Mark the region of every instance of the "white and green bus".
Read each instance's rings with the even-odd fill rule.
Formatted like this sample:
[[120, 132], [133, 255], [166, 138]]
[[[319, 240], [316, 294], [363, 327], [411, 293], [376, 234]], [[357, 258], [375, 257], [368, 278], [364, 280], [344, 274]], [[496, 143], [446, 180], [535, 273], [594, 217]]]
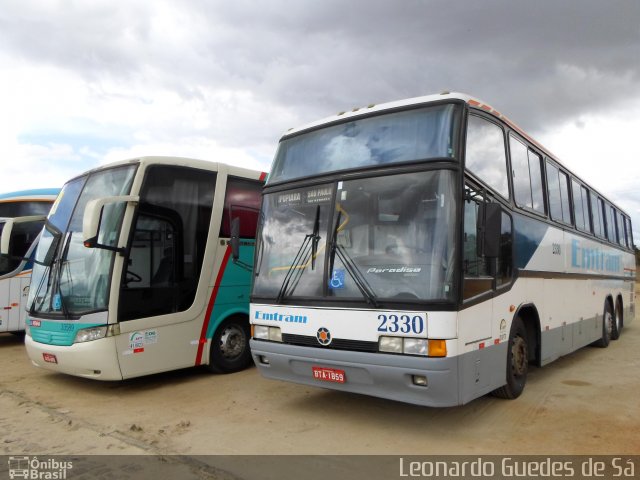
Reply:
[[6, 254], [0, 256], [0, 332], [7, 332], [18, 334], [24, 332], [26, 314], [25, 310], [28, 294], [34, 255], [45, 218], [60, 189], [33, 189], [0, 194], [0, 234], [6, 227], [12, 231], [12, 235], [5, 235], [5, 243], [4, 248]]
[[50, 212], [37, 250], [28, 302], [26, 348], [33, 365], [64, 373], [102, 380], [116, 380], [198, 365], [206, 365], [215, 372], [233, 372], [251, 364], [249, 349], [249, 293], [255, 237], [264, 173], [223, 164], [182, 158], [145, 157], [114, 163], [82, 174], [66, 183]]
[[488, 104], [463, 94], [445, 93], [352, 110], [290, 131], [281, 139], [265, 189], [258, 235], [251, 302], [252, 354], [256, 365], [265, 377], [430, 406], [461, 405], [487, 393], [513, 399], [523, 392], [530, 364], [541, 366], [591, 343], [605, 347], [633, 320], [635, 269], [631, 222], [625, 212], [559, 162], [555, 157]]

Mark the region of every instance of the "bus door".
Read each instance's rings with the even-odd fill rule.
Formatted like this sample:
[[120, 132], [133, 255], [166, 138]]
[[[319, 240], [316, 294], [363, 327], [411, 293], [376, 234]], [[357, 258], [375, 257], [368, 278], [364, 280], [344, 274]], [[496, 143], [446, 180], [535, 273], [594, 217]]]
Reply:
[[[118, 318], [121, 333], [116, 340], [118, 357], [123, 378], [190, 366], [194, 365], [205, 307], [204, 293], [199, 296], [200, 302], [195, 302], [202, 270], [211, 218], [216, 178], [216, 172], [173, 166], [155, 165], [148, 168], [140, 196], [140, 200], [130, 233], [119, 289]], [[212, 266], [202, 276], [203, 280], [210, 278]]]
[[[513, 229], [511, 216], [480, 189], [468, 183], [465, 188], [463, 235], [463, 264], [462, 293], [463, 307], [458, 315], [460, 342], [468, 347], [473, 347], [476, 354], [464, 357], [474, 364], [463, 370], [467, 376], [462, 380], [480, 391], [491, 383], [496, 370], [491, 363], [482, 362], [480, 352], [486, 346], [492, 346], [497, 338], [501, 342], [507, 338], [510, 320], [507, 316], [509, 309], [509, 295], [499, 295], [506, 291], [512, 280], [513, 272]], [[483, 232], [488, 232], [485, 238], [478, 238], [483, 236]], [[494, 243], [490, 247], [487, 242]]]

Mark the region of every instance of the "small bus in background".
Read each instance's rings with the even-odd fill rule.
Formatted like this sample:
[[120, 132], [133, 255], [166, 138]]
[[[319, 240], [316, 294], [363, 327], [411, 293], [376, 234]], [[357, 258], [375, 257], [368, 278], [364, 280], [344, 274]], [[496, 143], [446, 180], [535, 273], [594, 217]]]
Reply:
[[560, 162], [554, 156], [492, 107], [465, 94], [447, 93], [355, 109], [287, 132], [280, 142], [264, 192], [257, 243], [251, 303], [252, 356], [265, 377], [430, 406], [458, 406], [490, 392], [505, 398], [516, 398], [523, 392], [530, 363], [541, 366], [591, 343], [605, 347], [635, 318], [635, 264], [630, 216]]
[[117, 380], [198, 365], [207, 365], [211, 370], [224, 373], [240, 370], [250, 364], [248, 311], [252, 261], [264, 173], [213, 162], [173, 157], [145, 157], [115, 163], [86, 172], [66, 183], [48, 217], [36, 257], [28, 303], [26, 350], [34, 365], [63, 373], [102, 380]]
[[60, 189], [34, 189], [0, 194], [0, 234], [8, 223], [14, 235], [5, 236], [7, 255], [0, 255], [0, 332], [20, 333], [24, 331], [26, 314], [25, 309], [28, 294], [33, 262], [33, 257], [45, 219]]

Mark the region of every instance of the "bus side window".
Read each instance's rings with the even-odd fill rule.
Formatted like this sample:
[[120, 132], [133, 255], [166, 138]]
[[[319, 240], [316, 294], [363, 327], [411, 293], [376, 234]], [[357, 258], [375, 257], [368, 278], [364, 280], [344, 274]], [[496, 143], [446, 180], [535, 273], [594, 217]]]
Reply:
[[592, 190], [590, 193], [590, 202], [592, 218], [593, 226], [593, 233], [597, 236], [603, 238], [604, 236], [604, 230], [602, 212], [601, 204], [601, 200]]
[[513, 270], [513, 232], [511, 216], [503, 211], [501, 218], [501, 229], [499, 253], [497, 258], [489, 258], [479, 255], [477, 248], [478, 220], [479, 204], [486, 201], [482, 193], [468, 184], [465, 188], [464, 218], [463, 233], [464, 237], [463, 258], [463, 301], [493, 290], [496, 287], [509, 284], [512, 278]]
[[506, 154], [503, 130], [498, 125], [471, 114], [469, 118], [466, 143], [466, 168], [487, 184], [505, 198], [509, 198]]
[[624, 219], [626, 245], [629, 249], [633, 246], [633, 242], [630, 219], [625, 216]]
[[487, 259], [478, 254], [477, 245], [477, 227], [479, 204], [485, 200], [480, 193], [467, 186], [465, 190], [464, 217], [463, 272], [464, 276], [463, 285], [463, 299], [465, 300], [487, 292], [492, 290], [493, 286], [493, 274], [490, 272], [492, 259]]
[[236, 218], [240, 218], [240, 238], [246, 238], [255, 239], [259, 213], [261, 204], [261, 194], [263, 186], [261, 182], [237, 178], [233, 177], [229, 177], [227, 183], [221, 228], [220, 237], [228, 239], [231, 235], [231, 222]]

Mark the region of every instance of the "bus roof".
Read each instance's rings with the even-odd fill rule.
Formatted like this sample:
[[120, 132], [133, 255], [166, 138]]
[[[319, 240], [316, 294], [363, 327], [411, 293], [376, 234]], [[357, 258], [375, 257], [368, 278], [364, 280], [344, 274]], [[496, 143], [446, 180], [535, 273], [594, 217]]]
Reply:
[[18, 191], [0, 194], [0, 202], [19, 201], [53, 201], [60, 191], [60, 188], [43, 188], [41, 189], [34, 189]]
[[225, 163], [182, 157], [160, 156], [143, 156], [130, 159], [115, 161], [84, 172], [69, 179], [67, 182], [90, 173], [98, 171], [123, 165], [136, 164], [142, 165], [149, 164], [158, 164], [180, 166], [217, 171], [226, 170], [229, 175], [262, 180], [266, 177], [266, 172], [230, 165]]
[[379, 104], [380, 105], [373, 104], [360, 108], [355, 108], [350, 111], [341, 112], [333, 116], [318, 120], [302, 126], [289, 129], [282, 137], [287, 137], [306, 130], [315, 128], [323, 125], [341, 121], [350, 118], [355, 118], [373, 113], [435, 102], [451, 100], [463, 102], [474, 108], [490, 113], [506, 123], [515, 130], [551, 157], [555, 159], [558, 158], [528, 135], [515, 123], [485, 102], [479, 99], [467, 94], [459, 92], [450, 92], [446, 91], [439, 94], [435, 94], [411, 98]]
[[365, 107], [355, 108], [349, 111], [345, 111], [329, 117], [312, 122], [302, 126], [289, 129], [283, 136], [285, 137], [294, 134], [326, 124], [342, 121], [349, 118], [353, 118], [383, 111], [440, 101], [453, 100], [457, 100], [467, 103], [474, 101], [484, 104], [484, 103], [466, 94], [458, 92], [443, 92], [443, 93], [417, 97], [379, 104], [371, 104]]

